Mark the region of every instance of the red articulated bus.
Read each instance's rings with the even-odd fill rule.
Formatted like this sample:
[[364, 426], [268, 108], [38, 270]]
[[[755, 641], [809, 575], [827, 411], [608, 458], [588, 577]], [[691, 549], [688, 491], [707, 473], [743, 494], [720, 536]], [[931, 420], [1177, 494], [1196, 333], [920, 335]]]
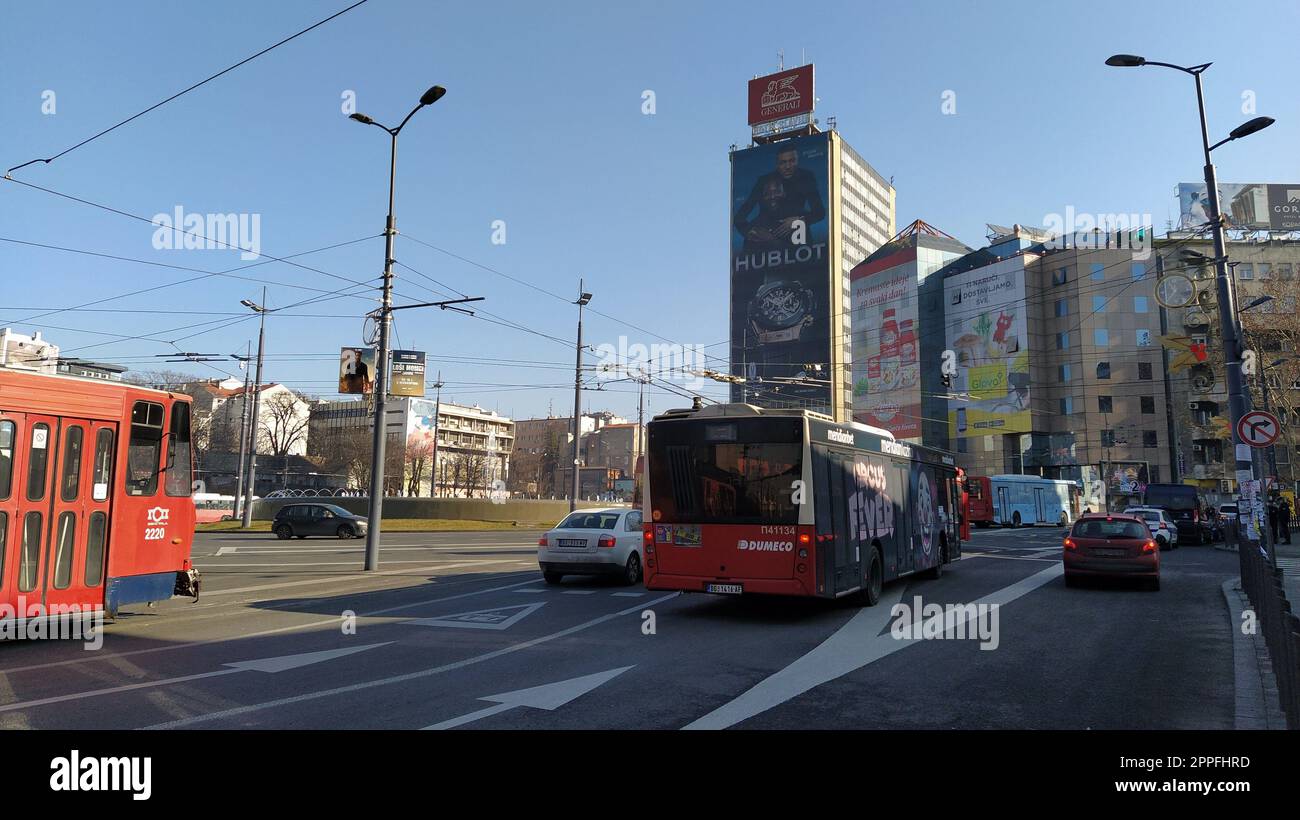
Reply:
[[965, 483], [968, 498], [967, 505], [967, 519], [974, 525], [980, 527], [990, 526], [994, 520], [991, 483], [987, 476], [966, 476]]
[[198, 595], [198, 575], [190, 563], [195, 517], [192, 488], [190, 397], [118, 383], [0, 368], [0, 618], [34, 618], [77, 607], [87, 611], [100, 607], [112, 618], [123, 605], [163, 600], [176, 595]]
[[722, 404], [699, 409], [670, 411], [649, 422], [643, 515], [646, 589], [736, 594], [760, 593], [831, 598], [855, 594], [868, 606], [880, 601], [882, 584], [911, 574], [938, 578], [945, 565], [960, 558], [957, 473], [953, 456], [934, 449], [897, 442], [888, 431], [859, 424], [836, 423], [831, 417], [805, 410], [764, 409], [745, 404]]

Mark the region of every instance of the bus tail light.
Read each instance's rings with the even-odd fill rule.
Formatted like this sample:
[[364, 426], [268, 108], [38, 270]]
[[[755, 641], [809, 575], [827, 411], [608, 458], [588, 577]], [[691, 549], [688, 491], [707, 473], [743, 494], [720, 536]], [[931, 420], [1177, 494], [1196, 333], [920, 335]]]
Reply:
[[612, 548], [616, 545], [616, 540], [614, 536], [604, 535], [599, 538], [597, 547], [602, 548]]
[[652, 527], [648, 526], [644, 527], [643, 535], [644, 539], [647, 544], [652, 544], [654, 540], [654, 535]]
[[801, 533], [798, 537], [799, 543], [805, 546], [811, 543], [812, 539], [811, 535], [807, 533]]
[[806, 572], [806, 565], [802, 563], [797, 565], [797, 570], [800, 574]]

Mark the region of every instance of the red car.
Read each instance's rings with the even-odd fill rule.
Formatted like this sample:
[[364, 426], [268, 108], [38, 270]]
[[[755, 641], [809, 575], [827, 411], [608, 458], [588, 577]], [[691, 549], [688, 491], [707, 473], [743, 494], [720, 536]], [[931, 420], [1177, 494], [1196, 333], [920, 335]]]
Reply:
[[1064, 541], [1063, 557], [1065, 581], [1068, 587], [1075, 585], [1079, 579], [1086, 577], [1137, 577], [1145, 581], [1148, 589], [1159, 590], [1160, 549], [1144, 520], [1133, 514], [1099, 514], [1087, 513], [1079, 518]]

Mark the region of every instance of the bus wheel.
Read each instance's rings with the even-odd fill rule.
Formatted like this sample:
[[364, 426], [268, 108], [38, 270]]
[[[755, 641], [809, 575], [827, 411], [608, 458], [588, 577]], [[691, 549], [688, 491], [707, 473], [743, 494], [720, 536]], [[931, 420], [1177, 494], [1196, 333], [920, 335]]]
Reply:
[[1022, 526], [1022, 520], [1020, 515], [1017, 511], [1013, 513], [1012, 526], [1014, 528], [1018, 528]]
[[287, 540], [291, 538], [293, 534], [290, 526], [286, 524], [282, 524], [275, 528], [275, 533], [278, 539], [283, 540]]
[[944, 565], [947, 559], [947, 549], [946, 538], [941, 534], [938, 558], [938, 563], [933, 567], [925, 571], [923, 577], [930, 579], [936, 580], [942, 577]]
[[883, 585], [883, 563], [879, 548], [872, 548], [871, 555], [868, 566], [866, 581], [866, 585], [862, 593], [862, 597], [866, 606], [873, 606], [877, 604], [881, 597]]

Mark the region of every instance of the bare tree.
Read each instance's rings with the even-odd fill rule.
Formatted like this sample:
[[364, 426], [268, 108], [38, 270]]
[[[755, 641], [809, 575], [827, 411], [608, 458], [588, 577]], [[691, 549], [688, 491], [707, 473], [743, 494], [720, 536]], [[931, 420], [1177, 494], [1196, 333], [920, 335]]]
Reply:
[[307, 440], [309, 417], [306, 404], [301, 398], [289, 391], [276, 393], [263, 402], [259, 414], [259, 445], [264, 447], [273, 455], [283, 456], [289, 454], [293, 448]]
[[407, 484], [407, 496], [419, 496], [425, 471], [431, 465], [435, 452], [433, 440], [412, 437], [407, 440], [405, 451], [405, 472]]

